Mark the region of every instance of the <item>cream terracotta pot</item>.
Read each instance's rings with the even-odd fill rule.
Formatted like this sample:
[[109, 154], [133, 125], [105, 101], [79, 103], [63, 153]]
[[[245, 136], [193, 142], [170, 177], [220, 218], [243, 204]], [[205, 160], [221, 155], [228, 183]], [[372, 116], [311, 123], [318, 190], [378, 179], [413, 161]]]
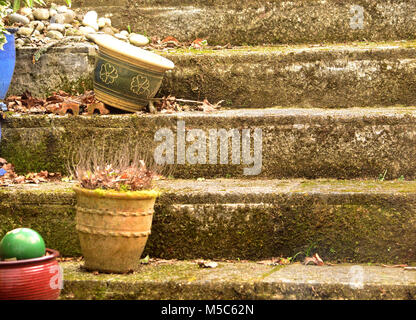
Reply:
[[160, 193], [155, 190], [149, 190], [128, 192], [84, 189], [76, 186], [74, 190], [77, 196], [76, 217], [76, 228], [80, 239], [81, 249], [85, 262], [85, 268], [92, 271], [123, 273], [136, 270], [139, 265], [139, 260], [151, 231], [155, 200]]
[[160, 88], [165, 71], [170, 70], [174, 68], [174, 63], [169, 60], [154, 53], [139, 48], [106, 34], [97, 34], [92, 36], [92, 40], [99, 46], [99, 50], [95, 65], [94, 80], [94, 89], [97, 99], [111, 106], [125, 110], [134, 112], [142, 109], [148, 105], [150, 99], [154, 97]]

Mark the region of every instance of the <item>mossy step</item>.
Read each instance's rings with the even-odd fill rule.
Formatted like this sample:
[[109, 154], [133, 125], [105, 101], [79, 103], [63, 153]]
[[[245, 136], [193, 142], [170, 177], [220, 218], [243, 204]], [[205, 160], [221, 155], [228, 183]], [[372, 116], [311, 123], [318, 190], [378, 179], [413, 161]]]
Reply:
[[[229, 259], [260, 259], [279, 256], [291, 257], [300, 252], [316, 251], [324, 260], [339, 261], [394, 263], [411, 263], [416, 261], [415, 241], [416, 181], [356, 181], [326, 180], [258, 180], [215, 179], [202, 181], [194, 180], [163, 180], [156, 183], [164, 192], [156, 204], [151, 235], [143, 255], [168, 259], [220, 258]], [[81, 254], [75, 227], [75, 196], [69, 183], [26, 185], [0, 188], [0, 237], [13, 228], [28, 227], [35, 229], [44, 237], [47, 246], [59, 250], [63, 256], [76, 256]]]
[[298, 263], [285, 266], [270, 266], [252, 262], [219, 262], [218, 267], [210, 269], [201, 268], [193, 261], [163, 261], [141, 266], [140, 270], [132, 274], [125, 275], [107, 274], [93, 274], [82, 269], [82, 262], [65, 262], [60, 264], [63, 268], [63, 289], [60, 299], [103, 299], [122, 300], [126, 299], [153, 300], [217, 300], [291, 299], [313, 300], [318, 299], [376, 300], [385, 299], [405, 300], [416, 298], [416, 272], [378, 266], [356, 265], [314, 266], [305, 266]]
[[299, 0], [293, 1], [277, 0], [255, 1], [212, 0], [208, 1], [200, 0], [151, 0], [114, 2], [110, 0], [101, 0], [93, 4], [91, 0], [76, 1], [83, 11], [96, 10], [101, 15], [111, 12], [113, 24], [120, 29], [130, 25], [132, 30], [143, 33], [150, 37], [157, 36], [162, 37], [173, 36], [182, 41], [192, 41], [196, 38], [207, 38], [209, 43], [216, 45], [230, 43], [235, 45], [250, 44], [312, 43], [353, 41], [358, 40], [392, 40], [413, 39], [416, 33], [416, 21], [413, 19], [416, 11], [416, 2], [412, 0], [385, 1], [381, 0], [331, 0], [323, 1]]
[[[159, 96], [170, 94], [179, 98], [202, 100], [206, 98], [213, 103], [223, 100], [222, 106], [229, 107], [265, 108], [274, 106], [295, 107], [318, 107], [327, 108], [369, 106], [416, 105], [416, 41], [398, 41], [396, 42], [355, 43], [327, 45], [303, 45], [264, 47], [245, 47], [233, 49], [213, 50], [172, 50], [168, 52], [157, 52], [175, 62], [175, 69], [166, 73]], [[16, 68], [9, 94], [20, 94], [26, 90], [32, 91], [33, 95], [43, 95], [58, 89], [75, 89], [79, 90], [92, 88], [92, 71], [94, 67], [93, 48], [89, 43], [81, 52], [82, 45], [57, 48], [44, 54], [34, 66], [32, 60], [35, 49], [18, 49]]]
[[[72, 158], [73, 153], [93, 139], [97, 148], [111, 148], [115, 150], [126, 145], [131, 148], [137, 146], [152, 159], [156, 148], [163, 144], [164, 136], [160, 142], [155, 138], [157, 132], [163, 128], [170, 131], [173, 137], [174, 161], [170, 175], [177, 178], [195, 179], [200, 177], [211, 178], [250, 178], [245, 169], [257, 167], [260, 171], [255, 172], [255, 177], [270, 178], [333, 178], [346, 179], [357, 178], [376, 179], [380, 177], [387, 179], [416, 179], [416, 163], [414, 159], [416, 151], [416, 107], [393, 107], [389, 108], [312, 109], [281, 108], [225, 110], [211, 113], [195, 112], [188, 112], [169, 114], [133, 114], [98, 116], [91, 116], [19, 115], [8, 116], [2, 124], [2, 139], [0, 145], [0, 156], [14, 164], [17, 172], [22, 173], [45, 170], [66, 173], [68, 163]], [[250, 129], [250, 150], [254, 152], [253, 134], [255, 129], [261, 130], [262, 136], [256, 154], [261, 155], [256, 161], [246, 161], [241, 156], [239, 164], [233, 164], [231, 154], [232, 147], [229, 143], [227, 164], [212, 164], [209, 158], [209, 132], [216, 129], [235, 130], [241, 135], [243, 129]], [[201, 129], [206, 137], [206, 164], [201, 161], [192, 165], [187, 154], [185, 164], [178, 163], [176, 150], [178, 123], [185, 125], [185, 132], [189, 135], [191, 129]], [[217, 147], [212, 149], [217, 152], [217, 162], [221, 151], [221, 144], [219, 141]], [[184, 142], [187, 151], [195, 142]]]

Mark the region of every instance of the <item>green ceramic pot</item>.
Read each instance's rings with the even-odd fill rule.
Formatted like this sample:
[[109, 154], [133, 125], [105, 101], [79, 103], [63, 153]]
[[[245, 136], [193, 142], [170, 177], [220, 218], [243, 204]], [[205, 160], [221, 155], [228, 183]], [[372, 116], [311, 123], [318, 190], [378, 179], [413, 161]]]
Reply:
[[97, 99], [111, 106], [125, 110], [134, 112], [142, 109], [148, 105], [150, 99], [154, 97], [160, 88], [165, 71], [175, 68], [173, 62], [149, 51], [138, 48], [108, 35], [97, 35], [94, 40], [99, 45], [99, 51], [96, 60], [94, 75], [94, 89]]

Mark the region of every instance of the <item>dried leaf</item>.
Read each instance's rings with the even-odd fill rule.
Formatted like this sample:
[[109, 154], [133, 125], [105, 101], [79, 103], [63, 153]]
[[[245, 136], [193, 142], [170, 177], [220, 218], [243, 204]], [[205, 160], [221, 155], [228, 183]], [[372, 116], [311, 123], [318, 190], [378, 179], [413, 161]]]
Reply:
[[104, 103], [100, 102], [93, 102], [95, 103], [91, 103], [87, 104], [87, 114], [89, 115], [93, 115], [96, 110], [102, 115], [105, 115], [110, 113], [110, 111], [105, 107]]
[[195, 49], [200, 49], [208, 45], [207, 40], [205, 39], [198, 38], [196, 39], [191, 43], [191, 47]]
[[326, 265], [325, 264], [322, 259], [321, 259], [317, 253], [316, 253], [311, 257], [306, 257], [303, 263], [304, 263], [304, 265], [312, 264], [320, 266]]

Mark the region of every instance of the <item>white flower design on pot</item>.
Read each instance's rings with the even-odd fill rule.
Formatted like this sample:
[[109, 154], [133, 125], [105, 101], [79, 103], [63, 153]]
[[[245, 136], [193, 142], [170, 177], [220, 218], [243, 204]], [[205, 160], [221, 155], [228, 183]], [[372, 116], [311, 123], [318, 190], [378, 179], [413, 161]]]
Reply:
[[114, 82], [118, 77], [118, 72], [116, 68], [116, 67], [109, 63], [106, 63], [102, 65], [100, 71], [100, 78], [105, 84], [109, 84], [114, 83]]
[[131, 83], [131, 91], [137, 94], [138, 95], [143, 95], [147, 97], [151, 96], [150, 95], [149, 85], [150, 86], [149, 80], [147, 77], [139, 75], [138, 75], [134, 77], [133, 76]]

